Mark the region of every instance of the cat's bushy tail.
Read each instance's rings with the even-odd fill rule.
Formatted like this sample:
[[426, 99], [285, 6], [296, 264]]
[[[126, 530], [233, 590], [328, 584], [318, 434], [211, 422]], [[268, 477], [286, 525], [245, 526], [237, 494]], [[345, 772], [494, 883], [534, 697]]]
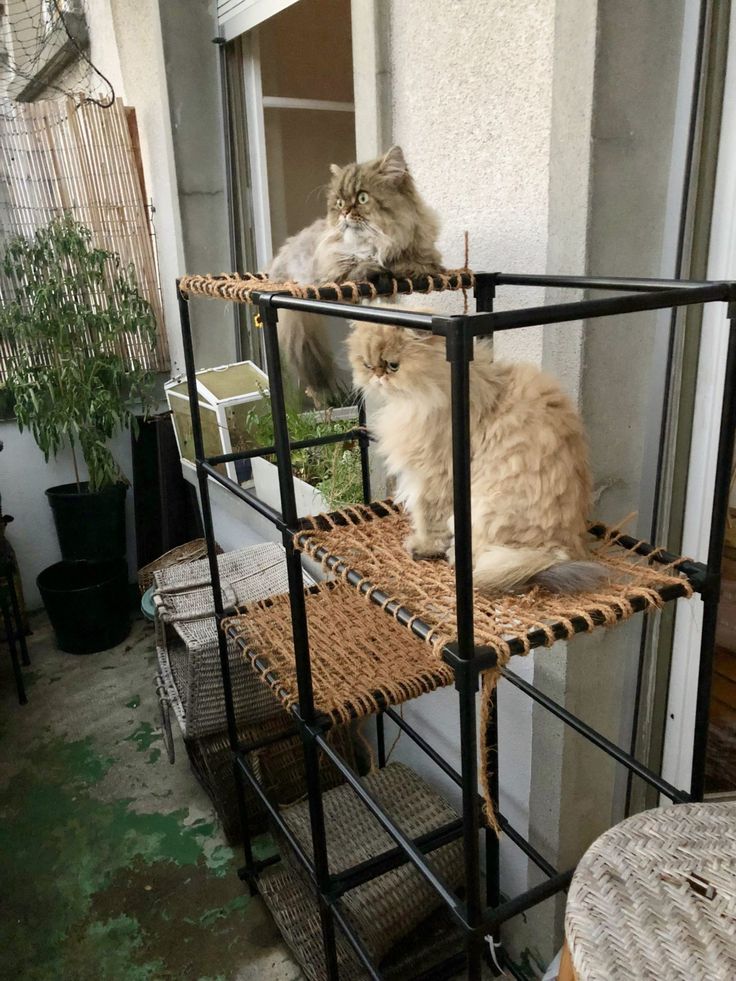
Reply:
[[280, 310], [278, 330], [280, 346], [294, 372], [298, 377], [302, 386], [318, 393], [333, 392], [336, 388], [335, 364], [328, 340], [326, 327], [321, 318], [311, 315], [306, 315], [298, 311]]
[[474, 569], [474, 585], [482, 592], [496, 592], [505, 591], [527, 584], [539, 585], [555, 593], [568, 593], [592, 589], [599, 585], [606, 576], [605, 568], [598, 562], [581, 560], [560, 560], [559, 556], [546, 549], [512, 547], [497, 545], [489, 547], [478, 559]]

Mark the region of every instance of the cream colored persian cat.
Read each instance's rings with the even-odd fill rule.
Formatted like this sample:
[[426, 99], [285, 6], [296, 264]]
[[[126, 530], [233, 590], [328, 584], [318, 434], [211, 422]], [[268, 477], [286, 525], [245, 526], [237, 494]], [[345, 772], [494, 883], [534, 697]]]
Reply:
[[[384, 156], [362, 163], [351, 163], [341, 168], [333, 163], [327, 197], [327, 214], [287, 240], [272, 261], [267, 272], [273, 280], [290, 280], [306, 284], [370, 280], [387, 273], [397, 277], [412, 277], [439, 272], [444, 268], [435, 243], [438, 233], [437, 217], [420, 196], [400, 148], [394, 145]], [[330, 390], [335, 384], [333, 357], [328, 347], [322, 318], [297, 311], [281, 310], [279, 318], [279, 339], [289, 360], [303, 383], [315, 391]]]
[[[534, 583], [560, 593], [595, 587], [604, 574], [602, 565], [586, 560], [586, 528], [591, 492], [586, 441], [580, 416], [556, 382], [532, 365], [494, 362], [489, 344], [477, 342], [470, 368], [471, 486], [474, 582], [484, 592], [503, 591]], [[370, 427], [389, 473], [397, 479], [397, 500], [406, 505], [414, 531], [405, 545], [416, 560], [443, 557], [454, 562], [453, 532], [452, 445], [450, 402], [450, 367], [445, 358], [445, 338], [390, 326], [355, 324], [347, 341], [355, 385], [364, 392], [376, 393], [379, 408], [371, 414]]]

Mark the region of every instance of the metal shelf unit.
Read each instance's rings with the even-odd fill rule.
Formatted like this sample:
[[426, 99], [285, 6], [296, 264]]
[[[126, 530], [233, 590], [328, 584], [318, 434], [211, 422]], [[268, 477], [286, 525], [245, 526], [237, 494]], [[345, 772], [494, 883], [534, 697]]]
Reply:
[[[214, 480], [271, 521], [282, 533], [286, 554], [299, 703], [291, 710], [302, 737], [311, 823], [313, 858], [298, 844], [279, 811], [263, 791], [245, 756], [255, 745], [240, 746], [235, 723], [226, 636], [219, 630], [219, 645], [229, 733], [244, 832], [245, 864], [242, 874], [254, 893], [265, 863], [253, 858], [244, 806], [243, 780], [253, 788], [309, 877], [319, 905], [328, 981], [339, 979], [335, 939], [338, 924], [371, 978], [382, 977], [344, 913], [341, 897], [357, 885], [410, 861], [437, 893], [465, 934], [465, 949], [424, 977], [450, 977], [465, 965], [470, 981], [480, 979], [486, 938], [505, 921], [567, 888], [574, 869], [558, 871], [496, 810], [501, 830], [547, 876], [544, 882], [509, 900], [501, 902], [498, 837], [484, 825], [478, 782], [476, 696], [481, 672], [496, 665], [497, 651], [474, 641], [470, 495], [469, 371], [475, 337], [491, 337], [496, 331], [713, 302], [728, 303], [729, 339], [707, 563], [688, 562], [680, 566], [704, 604], [698, 682], [691, 792], [676, 788], [505, 666], [501, 676], [630, 771], [676, 803], [702, 798], [713, 653], [720, 586], [720, 570], [736, 424], [736, 282], [693, 283], [679, 281], [487, 273], [475, 275], [476, 313], [450, 317], [344, 303], [337, 291], [327, 299], [307, 299], [286, 293], [254, 292], [264, 331], [275, 437], [274, 446], [207, 458], [204, 454], [187, 295], [179, 291], [179, 305], [203, 520], [218, 624], [224, 619], [214, 539], [208, 480]], [[279, 310], [295, 310], [425, 331], [444, 337], [451, 376], [457, 640], [443, 649], [443, 659], [454, 671], [460, 721], [461, 765], [459, 772], [387, 703], [376, 717], [379, 765], [386, 764], [382, 716], [387, 715], [462, 791], [462, 819], [413, 841], [405, 835], [325, 738], [329, 721], [319, 715], [314, 703], [302, 565], [293, 540], [299, 529], [292, 479], [291, 448], [287, 426], [277, 328]], [[318, 767], [319, 752], [325, 753], [396, 845], [392, 849], [339, 875], [330, 875]], [[280, 513], [216, 470], [216, 464], [276, 452], [281, 496]], [[506, 285], [556, 287], [613, 292], [613, 296], [500, 312], [492, 310], [497, 289]], [[448, 889], [424, 856], [457, 837], [463, 838], [465, 879], [462, 896]], [[371, 499], [365, 408], [361, 406], [356, 436], [360, 446], [364, 501]], [[495, 701], [488, 716], [488, 746], [497, 745]], [[650, 545], [624, 538], [619, 543], [644, 555], [655, 551]], [[396, 293], [396, 283], [387, 281], [360, 293]], [[491, 797], [498, 804], [498, 766], [492, 766]], [[485, 833], [485, 889], [481, 872], [480, 834]], [[344, 440], [342, 434], [305, 442], [314, 445]], [[369, 598], [380, 605], [387, 599], [373, 589]], [[412, 283], [399, 283], [399, 291], [410, 291]], [[657, 550], [661, 562], [673, 558]], [[545, 642], [542, 634], [531, 646]]]

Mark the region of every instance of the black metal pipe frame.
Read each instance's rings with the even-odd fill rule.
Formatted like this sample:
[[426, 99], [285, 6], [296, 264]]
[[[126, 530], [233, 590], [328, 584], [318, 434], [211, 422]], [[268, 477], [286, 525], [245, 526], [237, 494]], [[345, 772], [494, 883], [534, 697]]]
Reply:
[[[218, 650], [222, 676], [228, 736], [231, 752], [236, 754], [238, 746], [238, 736], [231, 680], [227, 639], [219, 627], [223, 614], [222, 595], [209, 492], [208, 474], [203, 463], [205, 454], [198, 394], [196, 384], [196, 373], [188, 299], [177, 287], [177, 291], [192, 429], [201, 507], [213, 596], [213, 602], [217, 624]], [[248, 826], [244, 789], [238, 773], [236, 761], [233, 757], [233, 772], [235, 783], [237, 804], [243, 836], [243, 843], [246, 873], [249, 877], [249, 889], [254, 892], [255, 866]]]
[[[494, 273], [476, 275], [478, 306], [490, 310], [497, 285], [559, 286], [619, 291], [624, 295], [499, 314], [490, 312], [447, 318], [263, 293], [258, 298], [265, 330], [281, 493], [282, 514], [272, 509], [265, 515], [281, 529], [286, 547], [300, 703], [295, 715], [303, 738], [315, 860], [313, 865], [286, 829], [286, 838], [312, 877], [320, 905], [328, 978], [337, 978], [334, 920], [338, 922], [372, 977], [381, 977], [337, 903], [339, 895], [368, 878], [410, 861], [437, 891], [467, 932], [466, 960], [469, 978], [479, 978], [484, 932], [566, 888], [573, 870], [559, 873], [501, 817], [501, 828], [535, 861], [548, 880], [501, 905], [495, 882], [497, 874], [492, 857], [489, 898], [496, 898], [495, 907], [481, 908], [479, 852], [480, 811], [477, 782], [475, 696], [480, 671], [494, 661], [495, 651], [474, 645], [469, 484], [470, 473], [468, 399], [472, 338], [503, 329], [729, 299], [736, 295], [736, 283], [690, 284], [669, 281], [509, 275]], [[445, 650], [445, 658], [454, 668], [460, 706], [462, 765], [459, 775], [389, 705], [385, 712], [463, 789], [462, 831], [466, 846], [465, 901], [462, 905], [441, 881], [423, 856], [459, 833], [459, 826], [451, 824], [414, 841], [407, 838], [327, 741], [313, 702], [306, 616], [300, 559], [293, 547], [292, 533], [298, 531], [276, 327], [278, 308], [304, 310], [434, 332], [445, 336], [452, 383], [453, 461], [458, 641]], [[705, 607], [698, 692], [692, 796], [698, 798], [697, 769], [702, 768], [707, 730], [707, 714], [721, 558], [736, 419], [736, 310], [731, 303], [729, 347], [707, 566], [681, 563], [680, 567], [703, 596]], [[398, 846], [337, 876], [329, 876], [317, 761], [318, 750], [323, 750]], [[225, 459], [204, 458], [187, 301], [179, 298], [199, 482], [217, 618], [223, 615], [208, 493], [208, 477], [214, 479], [248, 503], [256, 499], [211, 466]], [[508, 680], [627, 768], [677, 802], [692, 798], [669, 784], [535, 688], [503, 668]], [[237, 775], [244, 774], [283, 831], [286, 823], [262, 790], [243, 755], [237, 752], [226, 639], [220, 630], [220, 653], [228, 724]], [[359, 417], [364, 498], [371, 496], [364, 413]], [[323, 556], [327, 564], [360, 589], [359, 574], [333, 557]], [[387, 611], [421, 636], [427, 625], [410, 624], [411, 612], [396, 604]], [[259, 871], [246, 840], [246, 865], [254, 882]], [[621, 544], [647, 554], [648, 546], [623, 540]], [[677, 589], [662, 594], [665, 601], [680, 595]], [[667, 562], [666, 553], [657, 552], [651, 558]], [[492, 710], [490, 726], [496, 726], [496, 713]], [[494, 746], [494, 728], [488, 733]]]
[[[285, 549], [300, 712], [305, 724], [302, 729], [305, 772], [320, 917], [328, 981], [338, 981], [339, 976], [333, 911], [325, 899], [330, 883], [326, 832], [321, 792], [317, 741], [310, 737], [309, 727], [315, 724], [315, 714], [303, 577], [300, 556], [295, 550], [292, 535], [284, 529], [283, 542]], [[269, 387], [277, 460], [282, 514], [287, 526], [294, 527], [297, 522], [297, 515], [280, 355], [277, 333], [278, 314], [266, 294], [259, 297], [259, 308], [263, 329], [269, 379]]]

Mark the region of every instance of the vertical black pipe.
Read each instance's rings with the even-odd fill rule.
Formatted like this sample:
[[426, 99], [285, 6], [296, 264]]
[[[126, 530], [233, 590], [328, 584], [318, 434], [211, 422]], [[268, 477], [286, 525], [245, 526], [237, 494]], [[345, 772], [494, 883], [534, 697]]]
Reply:
[[359, 442], [361, 466], [362, 490], [364, 503], [369, 503], [372, 497], [372, 493], [370, 476], [369, 439], [367, 428], [367, 422], [365, 402], [363, 397], [361, 396], [358, 403], [358, 422], [361, 432], [359, 438]]
[[[359, 439], [363, 502], [368, 503], [372, 500], [371, 478], [370, 480], [369, 435], [367, 429], [367, 421], [365, 401], [361, 394], [358, 403], [358, 422], [361, 432]], [[383, 711], [379, 711], [375, 718], [378, 764], [379, 768], [385, 767], [386, 763], [385, 732], [385, 720]]]
[[[236, 228], [233, 186], [234, 165], [233, 160], [232, 134], [230, 116], [230, 88], [227, 59], [227, 43], [223, 37], [215, 37], [214, 42], [218, 48], [218, 63], [220, 80], [221, 118], [223, 130], [224, 170], [225, 186], [225, 200], [227, 212], [230, 260], [230, 266], [233, 271], [237, 268]], [[238, 304], [233, 304], [233, 323], [235, 335], [235, 349], [238, 360], [242, 359], [242, 341], [240, 328], [242, 307]]]
[[[268, 297], [259, 298], [259, 310], [263, 326], [277, 462], [281, 500], [281, 512], [288, 529], [282, 534], [286, 557], [300, 715], [305, 725], [314, 726], [315, 714], [304, 587], [300, 557], [294, 548], [292, 531], [297, 519], [290, 446], [277, 329], [278, 313], [270, 304]], [[328, 981], [339, 981], [334, 918], [332, 910], [324, 898], [330, 883], [326, 833], [321, 793], [318, 749], [314, 738], [301, 726], [316, 880], [320, 891], [319, 906]]]
[[[217, 626], [218, 648], [223, 684], [228, 736], [231, 751], [235, 754], [238, 748], [238, 736], [232, 689], [227, 640], [221, 628], [223, 612], [222, 595], [213, 524], [208, 478], [202, 467], [205, 456], [196, 374], [188, 299], [178, 290], [179, 309], [191, 420], [204, 532], [206, 541], [215, 615]], [[233, 756], [233, 776], [236, 788], [236, 796], [242, 833], [245, 863], [251, 894], [255, 891], [254, 879], [255, 869], [243, 785]]]
[[707, 585], [702, 594], [703, 616], [698, 677], [691, 782], [691, 793], [696, 800], [702, 800], [705, 788], [705, 773], [714, 653], [720, 589], [720, 575], [727, 519], [736, 426], [736, 301], [731, 300], [728, 308], [729, 334], [717, 456], [707, 563], [708, 569]]
[[[488, 710], [487, 724], [485, 735], [485, 744], [488, 749], [488, 756], [481, 764], [487, 766], [490, 773], [489, 786], [492, 804], [498, 813], [499, 807], [499, 762], [498, 739], [498, 707], [497, 690], [494, 690]], [[489, 907], [494, 908], [500, 904], [500, 838], [492, 828], [485, 828], [485, 846], [486, 903]], [[479, 276], [476, 282], [475, 290], [476, 312], [493, 313], [495, 294], [495, 283], [491, 278]], [[494, 939], [498, 939], [498, 931], [494, 931]]]
[[378, 765], [381, 769], [385, 767], [386, 763], [385, 726], [385, 720], [384, 711], [379, 711], [376, 716], [376, 735], [377, 745]]
[[[0, 593], [0, 601], [3, 625], [9, 650], [19, 704], [24, 705], [28, 702], [16, 644], [16, 640], [22, 630], [22, 624], [18, 621], [14, 623], [14, 619], [11, 608], [5, 593]], [[0, 574], [4, 575], [9, 579], [13, 574], [12, 563], [8, 562], [4, 571], [0, 568]]]
[[[457, 623], [457, 654], [461, 661], [470, 662], [474, 656], [473, 578], [470, 482], [471, 449], [470, 442], [469, 384], [470, 362], [473, 357], [473, 342], [468, 316], [450, 318], [446, 335], [446, 356], [450, 363], [451, 389], [454, 541]], [[465, 897], [468, 923], [474, 928], [481, 923], [481, 890], [479, 860], [479, 812], [477, 804], [478, 780], [476, 700], [478, 678], [467, 662], [456, 670], [456, 685], [459, 696], [465, 879]], [[467, 942], [467, 976], [470, 981], [480, 981], [483, 940], [482, 934], [471, 933]]]
[[8, 563], [8, 570], [6, 578], [11, 610], [17, 627], [16, 636], [21, 655], [21, 664], [29, 667], [31, 663], [28, 651], [23, 625], [23, 617], [17, 592], [15, 586], [15, 577], [16, 567], [12, 561]]

